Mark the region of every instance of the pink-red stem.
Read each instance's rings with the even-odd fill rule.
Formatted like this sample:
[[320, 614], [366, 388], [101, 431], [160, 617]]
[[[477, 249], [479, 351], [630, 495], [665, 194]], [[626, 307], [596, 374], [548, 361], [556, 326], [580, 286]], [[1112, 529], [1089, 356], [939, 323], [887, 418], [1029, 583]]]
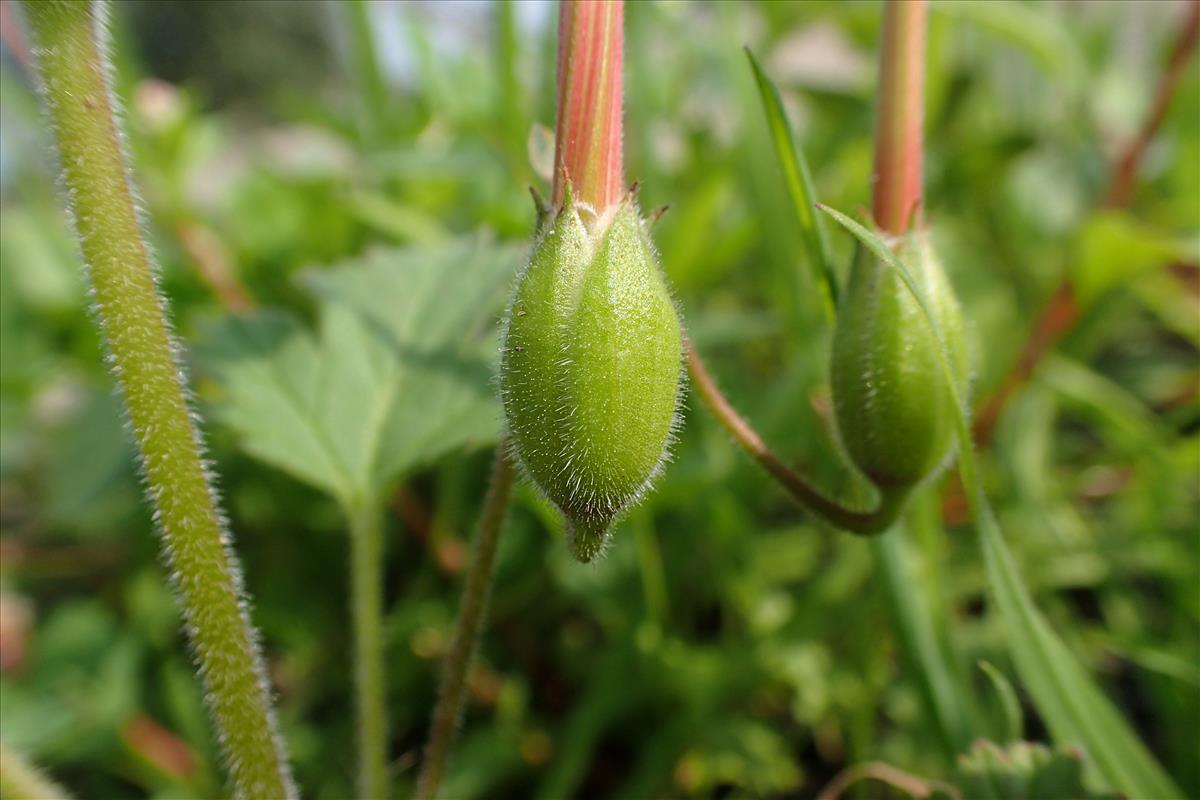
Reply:
[[600, 214], [623, 197], [622, 129], [623, 0], [564, 0], [560, 6], [558, 65], [556, 144], [553, 198], [555, 208], [561, 207], [568, 182], [576, 199], [591, 206]]
[[873, 197], [873, 214], [877, 225], [886, 232], [900, 235], [909, 229], [914, 214], [919, 210], [922, 194], [922, 145], [924, 62], [927, 7], [925, 0], [888, 0], [885, 9], [882, 50], [880, 68]]

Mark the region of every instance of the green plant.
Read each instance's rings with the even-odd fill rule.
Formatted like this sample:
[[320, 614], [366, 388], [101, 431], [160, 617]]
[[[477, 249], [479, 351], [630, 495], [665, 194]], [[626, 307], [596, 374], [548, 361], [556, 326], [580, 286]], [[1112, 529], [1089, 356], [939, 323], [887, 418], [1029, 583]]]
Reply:
[[[602, 553], [613, 519], [638, 500], [663, 466], [674, 427], [680, 392], [681, 337], [679, 321], [632, 194], [622, 195], [621, 143], [623, 4], [567, 1], [560, 6], [556, 151], [552, 208], [546, 210], [537, 196], [538, 232], [528, 266], [521, 272], [507, 310], [499, 382], [513, 453], [534, 483], [565, 514], [572, 555], [586, 563]], [[513, 478], [503, 441], [497, 451], [489, 494], [445, 667], [417, 792], [420, 798], [436, 797], [461, 710], [463, 683], [481, 628], [499, 532]]]
[[186, 395], [175, 344], [166, 321], [148, 245], [143, 239], [109, 84], [104, 4], [87, 2], [29, 2], [24, 7], [34, 39], [43, 98], [58, 148], [62, 177], [94, 296], [96, 316], [105, 338], [138, 449], [149, 496], [163, 540], [163, 549], [180, 595], [187, 628], [236, 794], [244, 798], [296, 796], [271, 709], [269, 690], [255, 632], [250, 623], [241, 575], [202, 455], [200, 439]]
[[575, 557], [587, 563], [601, 553], [614, 518], [637, 501], [663, 465], [677, 416], [682, 351], [679, 322], [632, 197], [585, 221], [568, 188], [564, 205], [547, 220], [528, 267], [518, 281], [508, 316], [500, 383], [510, 434], [525, 471], [568, 518], [568, 539]]
[[[1097, 74], [1136, 61], [1115, 53], [1116, 3], [1087, 12], [1016, 3], [885, 6], [805, 4], [629, 4], [564, 3], [559, 13], [558, 91], [549, 88], [555, 41], [505, 1], [463, 52], [445, 48], [423, 5], [402, 11], [413, 72], [397, 80], [392, 9], [364, 2], [341, 7], [347, 74], [235, 116], [203, 83], [149, 86], [128, 21], [156, 7], [114, 5], [115, 86], [131, 107], [127, 134], [179, 334], [177, 360], [193, 370], [199, 405], [219, 423], [213, 445], [262, 626], [286, 739], [306, 795], [455, 797], [846, 796], [860, 780], [879, 780], [912, 797], [1173, 796], [1196, 789], [1188, 718], [1200, 679], [1192, 665], [1194, 557], [1194, 315], [1178, 282], [1190, 276], [1192, 193], [1191, 164], [1195, 79], [1180, 77], [1182, 112], [1165, 123], [1129, 211], [1094, 214], [1059, 193], [1097, 176], [1110, 106], [1143, 76]], [[152, 556], [134, 542], [136, 489], [87, 336], [55, 269], [78, 259], [56, 251], [52, 201], [1, 176], [0, 358], [4, 737], [86, 796], [209, 796], [219, 791], [220, 761]], [[1010, 332], [1056, 277], [1045, 269], [1074, 257], [1082, 326], [1037, 371], [988, 446], [966, 444], [968, 395], [990, 396]], [[552, 189], [530, 256], [523, 181], [536, 174]], [[556, 99], [558, 144], [552, 168], [524, 135]], [[21, 110], [20, 53], [5, 28], [5, 119]], [[715, 419], [678, 413], [682, 359]], [[878, 93], [860, 81], [880, 17], [883, 43]], [[678, 201], [643, 220], [626, 182], [623, 140], [642, 203]], [[191, 34], [153, 24], [154, 39], [186, 55]], [[816, 80], [796, 56], [812, 48], [838, 67]], [[781, 493], [728, 445], [729, 434], [787, 493]], [[935, 245], [972, 324], [963, 330]], [[860, 202], [873, 185], [871, 217], [833, 212]], [[929, 202], [923, 198], [923, 124], [929, 128]], [[738, 63], [747, 39], [780, 81], [778, 88], [755, 58]], [[579, 503], [584, 483], [607, 488], [603, 502]], [[646, 330], [632, 331], [612, 311], [639, 312]], [[246, 24], [254, 54], [276, 41]], [[1144, 746], [1123, 717], [1153, 726]], [[21, 777], [5, 751], [0, 781]], [[1152, 28], [1171, 15], [1139, 9]], [[830, 217], [853, 236], [829, 236]]]
[[[906, 232], [921, 204], [921, 132], [925, 13], [923, 2], [894, 2], [886, 5], [876, 148], [873, 215], [889, 239], [835, 210], [819, 206], [852, 234], [871, 256], [853, 266], [848, 290], [843, 292], [832, 359], [834, 396], [842, 438], [858, 467], [880, 485], [881, 509], [890, 507], [894, 494], [903, 496], [944, 458], [952, 430], [959, 448], [959, 466], [998, 608], [1010, 633], [1017, 666], [1058, 737], [1087, 744], [1097, 773], [1112, 786], [1136, 796], [1176, 797], [1182, 794], [1081, 669], [1032, 604], [994, 518], [977, 473], [964, 396], [966, 364], [962, 325], [955, 300], [926, 241], [909, 239]], [[824, 499], [791, 471], [770, 469], [778, 461], [712, 386], [701, 394], [746, 450], [761, 461], [801, 502], [836, 525], [874, 533]], [[954, 732], [945, 728], [949, 715], [938, 707], [945, 695], [931, 691], [926, 695], [949, 743], [954, 741]], [[823, 255], [819, 237], [805, 236], [812, 256]], [[786, 160], [798, 151], [783, 149], [778, 135], [775, 142]], [[768, 85], [759, 71], [759, 83], [766, 97]], [[778, 114], [778, 106], [768, 103], [768, 115]]]
[[[953, 399], [937, 368], [938, 342], [919, 321], [920, 309], [899, 279], [875, 258], [855, 258], [841, 301], [830, 358], [832, 396], [841, 441], [854, 465], [878, 486], [895, 492], [910, 489], [930, 476], [949, 456], [953, 439]], [[902, 233], [897, 249], [900, 259], [914, 266], [915, 275], [933, 303], [938, 322], [955, 357], [954, 374], [961, 394], [965, 394], [968, 369], [961, 311], [925, 232]]]

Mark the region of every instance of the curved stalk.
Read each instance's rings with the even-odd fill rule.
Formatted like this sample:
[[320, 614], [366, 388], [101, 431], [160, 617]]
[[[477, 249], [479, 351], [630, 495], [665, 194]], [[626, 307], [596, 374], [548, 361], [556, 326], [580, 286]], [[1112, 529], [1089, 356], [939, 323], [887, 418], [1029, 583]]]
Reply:
[[177, 352], [164, 312], [166, 303], [159, 294], [151, 257], [142, 235], [110, 89], [104, 38], [105, 7], [97, 3], [43, 0], [24, 4], [34, 42], [43, 99], [59, 153], [63, 183], [95, 298], [95, 311], [125, 403], [164, 552], [178, 593], [207, 700], [236, 795], [241, 798], [292, 798], [296, 793], [275, 724], [256, 633], [250, 624], [241, 575], [202, 457], [202, 447], [189, 405]]
[[507, 452], [507, 442], [501, 441], [497, 447], [491, 474], [488, 493], [476, 536], [471, 564], [467, 574], [451, 647], [445, 659], [438, 700], [434, 710], [429, 738], [415, 796], [419, 800], [431, 800], [437, 796], [455, 734], [462, 707], [468, 671], [473, 658], [486, 610], [499, 538], [508, 508], [515, 477], [515, 470]]
[[896, 789], [914, 798], [927, 798], [933, 795], [935, 789], [956, 800], [961, 797], [958, 790], [952, 786], [939, 781], [926, 779], [905, 772], [884, 762], [868, 762], [862, 764], [852, 765], [836, 775], [821, 791], [817, 796], [817, 800], [840, 800], [849, 789], [863, 781], [874, 780]]
[[910, 489], [880, 488], [879, 506], [874, 511], [857, 511], [849, 509], [826, 497], [780, 459], [763, 441], [756, 431], [733, 407], [720, 391], [690, 340], [685, 338], [686, 359], [692, 382], [712, 414], [745, 452], [749, 455], [804, 508], [839, 528], [862, 535], [875, 535], [886, 531], [899, 516]]

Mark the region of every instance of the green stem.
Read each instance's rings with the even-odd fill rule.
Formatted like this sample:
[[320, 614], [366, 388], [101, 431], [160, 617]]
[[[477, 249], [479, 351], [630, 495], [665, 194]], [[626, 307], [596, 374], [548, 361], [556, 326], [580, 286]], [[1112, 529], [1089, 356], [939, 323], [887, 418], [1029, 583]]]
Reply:
[[386, 800], [388, 795], [386, 701], [383, 661], [382, 628], [382, 555], [383, 545], [379, 505], [370, 500], [349, 511], [351, 543], [352, 620], [355, 654], [355, 674], [358, 762], [358, 788], [361, 796], [373, 800]]
[[67, 800], [71, 795], [19, 754], [0, 741], [0, 797], [12, 800], [23, 800], [35, 798], [39, 800]]
[[43, 0], [23, 6], [35, 44], [44, 102], [59, 151], [63, 182], [95, 297], [95, 310], [126, 405], [165, 554], [180, 596], [188, 632], [236, 795], [243, 798], [291, 798], [296, 794], [272, 715], [267, 681], [255, 634], [249, 621], [240, 572], [202, 460], [202, 447], [187, 400], [181, 369], [158, 290], [150, 254], [141, 233], [109, 84], [109, 69], [103, 43], [105, 6], [64, 0]]
[[486, 609], [499, 538], [508, 508], [516, 472], [507, 453], [507, 443], [502, 440], [497, 446], [492, 469], [489, 488], [476, 536], [471, 564], [467, 574], [452, 642], [444, 664], [438, 700], [433, 713], [429, 738], [415, 796], [419, 800], [433, 800], [437, 795], [455, 736], [462, 708], [468, 671], [475, 652]]
[[691, 342], [685, 337], [687, 364], [694, 387], [717, 420], [743, 449], [751, 457], [805, 509], [836, 527], [853, 533], [870, 536], [880, 534], [889, 528], [903, 509], [911, 487], [879, 487], [879, 505], [873, 511], [857, 511], [849, 509], [826, 497], [787, 465], [766, 445], [758, 434], [745, 419], [741, 417], [720, 391]]
[[871, 546], [882, 569], [884, 589], [895, 621], [899, 641], [905, 660], [916, 679], [926, 711], [933, 719], [946, 762], [953, 765], [959, 753], [964, 752], [969, 744], [965, 717], [958, 700], [959, 695], [935, 635], [932, 616], [909, 566], [909, 550], [905, 537], [905, 527], [898, 525], [884, 535], [872, 539]]

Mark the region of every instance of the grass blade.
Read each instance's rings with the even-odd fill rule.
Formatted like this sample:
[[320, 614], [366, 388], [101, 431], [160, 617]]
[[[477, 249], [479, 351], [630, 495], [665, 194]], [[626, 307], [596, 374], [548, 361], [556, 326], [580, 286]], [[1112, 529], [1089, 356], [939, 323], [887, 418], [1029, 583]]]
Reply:
[[828, 235], [822, 218], [815, 213], [816, 196], [808, 164], [798, 146], [786, 117], [778, 89], [765, 73], [749, 48], [744, 48], [755, 77], [766, 116], [771, 138], [799, 226], [801, 237], [812, 265], [820, 275], [825, 289], [825, 309], [830, 319], [834, 317], [838, 296], [838, 288], [828, 244]]
[[1005, 735], [1002, 741], [1008, 743], [1021, 741], [1024, 734], [1024, 719], [1019, 700], [1011, 684], [1007, 679], [996, 667], [986, 660], [982, 660], [977, 664], [991, 682], [996, 692], [1002, 710]]
[[992, 594], [1008, 632], [1011, 650], [1017, 670], [1054, 737], [1062, 743], [1083, 744], [1098, 775], [1116, 789], [1135, 798], [1177, 798], [1183, 795], [1041, 615], [1023, 582], [979, 482], [969, 428], [947, 350], [927, 300], [907, 269], [878, 235], [842, 213], [827, 207], [821, 207], [899, 275], [912, 293], [941, 344], [941, 366], [958, 408], [955, 421], [960, 445], [959, 467], [979, 534]]
[[924, 703], [932, 712], [943, 752], [949, 763], [953, 764], [957, 755], [965, 750], [970, 742], [970, 729], [961, 700], [962, 694], [954, 679], [937, 639], [933, 616], [926, 599], [916, 588], [919, 584], [914, 578], [908, 557], [907, 528], [898, 524], [883, 535], [870, 539], [871, 546], [881, 567], [884, 584], [905, 661], [909, 662]]

